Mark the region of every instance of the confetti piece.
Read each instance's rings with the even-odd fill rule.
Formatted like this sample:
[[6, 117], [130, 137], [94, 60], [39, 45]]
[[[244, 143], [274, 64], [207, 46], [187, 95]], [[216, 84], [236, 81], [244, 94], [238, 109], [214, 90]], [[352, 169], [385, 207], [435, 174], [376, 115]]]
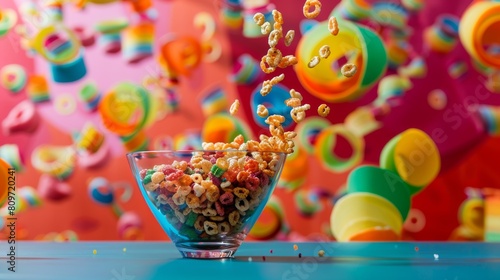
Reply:
[[262, 260], [265, 261], [266, 261], [266, 257], [264, 256], [262, 256]]
[[434, 259], [437, 260], [439, 259], [439, 255], [438, 254], [434, 254]]
[[294, 244], [293, 247], [293, 248], [295, 251], [298, 250], [298, 245]]
[[123, 248], [123, 252], [126, 252], [127, 249], [125, 248]]
[[419, 247], [416, 247], [414, 248], [417, 253], [419, 251]]
[[301, 252], [300, 254], [299, 252], [298, 257], [301, 258], [302, 256]]
[[271, 255], [273, 252], [272, 248], [270, 251]]
[[93, 251], [94, 256], [95, 255], [97, 254], [97, 250], [95, 248]]
[[325, 255], [325, 251], [323, 250], [319, 250], [318, 252], [318, 256], [321, 257], [323, 257]]
[[252, 257], [248, 257], [248, 261], [251, 262], [253, 261]]

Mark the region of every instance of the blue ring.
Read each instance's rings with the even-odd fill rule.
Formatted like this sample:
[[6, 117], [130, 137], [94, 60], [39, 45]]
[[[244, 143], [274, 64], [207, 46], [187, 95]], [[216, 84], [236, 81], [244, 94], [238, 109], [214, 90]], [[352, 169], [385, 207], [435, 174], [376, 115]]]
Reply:
[[265, 96], [260, 95], [260, 91], [263, 85], [259, 85], [252, 94], [251, 101], [251, 108], [253, 117], [255, 121], [260, 127], [268, 129], [269, 125], [265, 123], [266, 118], [263, 118], [257, 115], [257, 108], [259, 104], [266, 106], [269, 112], [269, 115], [281, 115], [285, 117], [285, 122], [281, 125], [285, 128], [287, 128], [294, 122], [290, 114], [292, 107], [286, 106], [285, 101], [291, 97], [289, 93], [289, 89], [279, 84], [274, 85], [270, 93]]
[[[114, 200], [114, 196], [113, 191], [109, 185], [108, 181], [102, 177], [99, 177], [92, 179], [88, 186], [89, 192], [89, 194], [93, 201], [94, 201], [101, 204], [108, 205], [112, 204]], [[102, 193], [99, 191], [99, 187], [103, 187], [103, 186], [107, 187], [109, 189], [109, 193]]]

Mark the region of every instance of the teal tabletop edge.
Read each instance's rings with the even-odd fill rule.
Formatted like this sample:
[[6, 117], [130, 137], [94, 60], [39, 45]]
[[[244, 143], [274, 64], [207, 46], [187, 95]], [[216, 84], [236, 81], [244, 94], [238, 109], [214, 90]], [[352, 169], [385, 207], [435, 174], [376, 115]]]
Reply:
[[200, 279], [287, 279], [291, 280], [320, 279], [500, 279], [500, 243], [401, 242], [355, 243], [321, 242], [296, 243], [284, 242], [244, 242], [233, 258], [213, 260], [183, 258], [171, 242], [71, 242], [67, 243], [22, 241], [17, 241], [14, 258], [6, 241], [0, 243], [0, 279], [10, 280], [25, 279], [33, 280], [42, 279], [58, 280], [99, 279], [113, 280]]

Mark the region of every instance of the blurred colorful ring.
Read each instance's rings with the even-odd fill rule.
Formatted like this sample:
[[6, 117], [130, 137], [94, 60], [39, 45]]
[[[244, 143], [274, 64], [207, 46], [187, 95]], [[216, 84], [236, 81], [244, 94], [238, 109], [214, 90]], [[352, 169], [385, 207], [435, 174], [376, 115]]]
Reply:
[[314, 116], [305, 119], [297, 124], [295, 131], [297, 132], [299, 145], [309, 154], [314, 154], [314, 147], [317, 140], [317, 136], [319, 135], [322, 130], [330, 126], [331, 126], [331, 122], [325, 118]]
[[489, 53], [485, 50], [485, 46], [500, 43], [500, 38], [498, 35], [500, 31], [500, 2], [477, 1], [471, 4], [463, 14], [460, 22], [459, 31], [459, 36], [464, 47], [470, 55], [481, 63], [493, 67], [500, 68], [500, 56]]
[[265, 206], [263, 211], [259, 218], [250, 231], [249, 234], [250, 237], [260, 240], [268, 240], [277, 235], [284, 226], [284, 211], [281, 202], [278, 197], [272, 195], [269, 200]]
[[[32, 41], [32, 45], [33, 49], [37, 51], [42, 57], [53, 64], [64, 64], [68, 63], [77, 59], [80, 54], [81, 50], [81, 44], [78, 38], [75, 33], [71, 30], [63, 26], [59, 25], [50, 25], [40, 30]], [[61, 43], [65, 40], [67, 40], [65, 46], [66, 44], [64, 51], [59, 52], [55, 52], [49, 51], [46, 47], [46, 45], [54, 40], [52, 38], [58, 37]], [[63, 37], [59, 36], [59, 32], [64, 32], [65, 36]]]
[[110, 184], [105, 178], [101, 177], [96, 177], [91, 180], [88, 185], [88, 189], [89, 195], [93, 201], [101, 204], [108, 205], [112, 204], [114, 200], [114, 192]]
[[[364, 142], [363, 138], [356, 136], [342, 124], [336, 124], [322, 130], [318, 136], [315, 146], [315, 154], [317, 158], [323, 165], [326, 169], [335, 172], [343, 172], [354, 167], [362, 161], [364, 148]], [[336, 144], [336, 139], [339, 135], [345, 138], [352, 148], [352, 155], [347, 159], [342, 159], [335, 155], [333, 148]]]

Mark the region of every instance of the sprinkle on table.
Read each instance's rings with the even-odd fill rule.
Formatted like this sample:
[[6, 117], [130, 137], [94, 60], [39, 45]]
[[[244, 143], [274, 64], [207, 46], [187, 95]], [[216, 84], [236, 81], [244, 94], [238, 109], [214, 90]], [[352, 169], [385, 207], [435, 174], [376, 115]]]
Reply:
[[300, 254], [299, 252], [298, 257], [301, 258], [302, 256], [301, 252]]
[[323, 257], [325, 255], [325, 251], [323, 250], [319, 250], [318, 252], [318, 256], [321, 257]]
[[298, 246], [299, 245], [295, 244], [294, 243], [293, 248], [295, 251], [298, 250]]
[[97, 254], [97, 250], [95, 248], [93, 251], [94, 256], [95, 255]]
[[439, 255], [438, 254], [434, 254], [434, 259], [437, 260], [439, 259]]
[[127, 252], [125, 251], [127, 250], [124, 246], [123, 251], [123, 252]]

